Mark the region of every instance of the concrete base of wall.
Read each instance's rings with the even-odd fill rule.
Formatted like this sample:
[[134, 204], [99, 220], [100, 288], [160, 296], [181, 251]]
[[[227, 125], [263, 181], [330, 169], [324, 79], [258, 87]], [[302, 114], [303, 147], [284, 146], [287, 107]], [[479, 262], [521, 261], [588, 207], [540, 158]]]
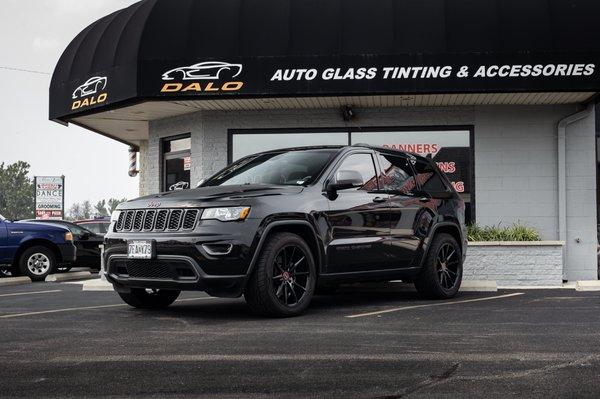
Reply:
[[477, 242], [469, 243], [467, 255], [463, 270], [463, 281], [473, 280], [497, 281], [498, 286], [536, 286], [561, 287], [563, 276], [563, 250], [564, 242], [556, 241], [544, 241], [540, 242]]

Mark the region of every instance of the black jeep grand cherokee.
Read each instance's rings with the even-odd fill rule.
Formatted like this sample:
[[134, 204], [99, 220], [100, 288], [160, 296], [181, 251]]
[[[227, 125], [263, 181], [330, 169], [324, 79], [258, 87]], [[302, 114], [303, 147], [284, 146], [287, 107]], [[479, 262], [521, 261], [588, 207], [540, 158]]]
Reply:
[[298, 315], [306, 309], [316, 291], [332, 289], [342, 282], [401, 280], [413, 281], [421, 295], [432, 298], [451, 298], [460, 288], [466, 245], [463, 202], [446, 178], [430, 160], [415, 155], [361, 145], [342, 147], [309, 147], [270, 151], [246, 157], [219, 172], [196, 189], [164, 193], [145, 197], [122, 204], [115, 213], [105, 241], [105, 261], [107, 277], [125, 302], [137, 308], [163, 308], [174, 302], [182, 290], [200, 290], [214, 296], [237, 297], [243, 295], [252, 310], [265, 315], [280, 316]]

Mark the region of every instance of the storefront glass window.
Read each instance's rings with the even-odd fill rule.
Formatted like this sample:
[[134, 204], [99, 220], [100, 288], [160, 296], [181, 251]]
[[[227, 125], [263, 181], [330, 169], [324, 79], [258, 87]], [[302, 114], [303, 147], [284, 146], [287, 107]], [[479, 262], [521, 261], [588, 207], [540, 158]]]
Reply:
[[[450, 182], [466, 203], [465, 217], [468, 223], [474, 221], [474, 199], [473, 150], [471, 140], [471, 133], [470, 129], [428, 130], [405, 130], [389, 128], [382, 129], [366, 128], [361, 129], [349, 128], [345, 131], [324, 132], [319, 130], [293, 131], [237, 131], [232, 134], [230, 142], [230, 163], [245, 156], [264, 151], [289, 147], [321, 145], [344, 145], [361, 143], [389, 148], [413, 153], [432, 158], [441, 170], [445, 172]], [[430, 181], [426, 183], [431, 185], [436, 184], [443, 186], [441, 182]], [[397, 169], [394, 173], [401, 172]]]
[[191, 186], [190, 176], [191, 166], [191, 137], [186, 136], [169, 139], [164, 139], [163, 144], [163, 166], [164, 172], [163, 187], [163, 191], [171, 191], [185, 189], [189, 189]]
[[232, 136], [232, 153], [231, 161], [235, 161], [245, 156], [269, 150], [292, 147], [322, 145], [348, 145], [348, 136], [347, 132], [329, 132], [291, 133], [274, 131], [267, 133], [259, 133], [241, 134], [237, 133]]

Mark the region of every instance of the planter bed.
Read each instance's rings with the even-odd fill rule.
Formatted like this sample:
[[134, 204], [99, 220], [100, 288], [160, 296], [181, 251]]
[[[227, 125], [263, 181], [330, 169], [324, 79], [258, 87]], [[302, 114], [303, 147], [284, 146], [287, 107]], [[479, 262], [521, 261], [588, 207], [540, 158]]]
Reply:
[[545, 241], [533, 242], [469, 242], [463, 276], [464, 280], [487, 280], [496, 281], [498, 286], [562, 286], [563, 274], [563, 252], [564, 242], [558, 241]]

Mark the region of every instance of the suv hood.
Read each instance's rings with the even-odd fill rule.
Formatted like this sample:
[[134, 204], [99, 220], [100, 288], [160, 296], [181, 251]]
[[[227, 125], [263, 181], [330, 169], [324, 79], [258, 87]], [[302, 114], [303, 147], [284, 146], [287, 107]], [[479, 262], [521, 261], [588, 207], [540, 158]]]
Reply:
[[153, 203], [153, 207], [157, 208], [176, 207], [203, 207], [209, 205], [206, 203], [237, 201], [257, 197], [288, 195], [293, 195], [301, 193], [305, 187], [301, 186], [256, 185], [232, 185], [230, 186], [224, 186], [202, 187], [194, 189], [173, 191], [141, 197], [137, 199], [129, 201], [119, 206], [118, 210], [129, 209], [143, 209], [149, 207], [149, 203]]

